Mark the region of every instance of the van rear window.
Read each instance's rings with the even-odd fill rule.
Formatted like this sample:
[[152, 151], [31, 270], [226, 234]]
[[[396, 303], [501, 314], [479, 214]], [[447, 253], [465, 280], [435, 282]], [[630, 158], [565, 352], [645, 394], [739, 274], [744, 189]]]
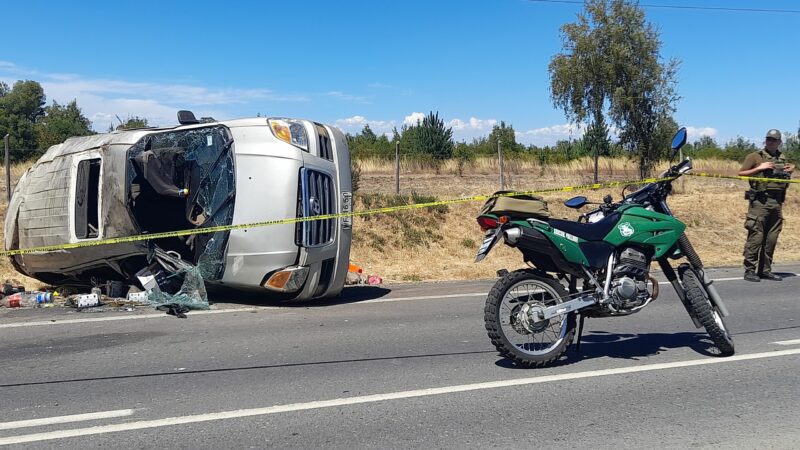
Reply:
[[77, 168], [75, 199], [75, 212], [74, 216], [75, 234], [78, 239], [84, 239], [95, 238], [99, 236], [99, 194], [100, 172], [101, 162], [100, 158], [86, 160], [80, 161]]

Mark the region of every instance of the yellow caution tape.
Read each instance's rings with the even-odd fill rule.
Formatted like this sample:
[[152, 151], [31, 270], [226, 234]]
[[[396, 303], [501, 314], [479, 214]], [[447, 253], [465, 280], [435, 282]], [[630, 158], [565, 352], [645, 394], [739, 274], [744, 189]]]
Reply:
[[323, 220], [357, 216], [364, 216], [388, 213], [406, 210], [417, 209], [476, 201], [485, 201], [491, 198], [520, 196], [573, 191], [577, 190], [594, 189], [643, 184], [670, 180], [674, 178], [651, 178], [642, 180], [609, 182], [522, 192], [512, 192], [499, 194], [483, 195], [462, 198], [371, 209], [362, 211], [273, 220], [241, 224], [236, 224], [147, 234], [90, 241], [83, 241], [58, 245], [37, 247], [4, 251], [0, 252], [0, 257], [27, 254], [52, 252], [80, 248], [143, 241], [200, 234], [255, 228], [274, 225], [289, 224], [319, 220]]
[[724, 179], [731, 179], [751, 181], [762, 181], [766, 182], [787, 183], [800, 183], [800, 179], [788, 180], [784, 179], [768, 178], [757, 177], [739, 176], [732, 176], [716, 174], [699, 172], [700, 173], [688, 173], [688, 175], [700, 177], [704, 177]]

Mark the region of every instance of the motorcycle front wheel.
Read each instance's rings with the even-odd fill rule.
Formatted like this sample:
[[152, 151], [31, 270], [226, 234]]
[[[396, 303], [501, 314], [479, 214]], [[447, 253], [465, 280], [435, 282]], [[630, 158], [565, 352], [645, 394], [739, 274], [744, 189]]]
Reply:
[[574, 313], [554, 317], [541, 322], [531, 323], [526, 317], [532, 309], [539, 310], [563, 302], [568, 294], [562, 285], [553, 279], [535, 274], [525, 269], [505, 274], [496, 282], [488, 295], [485, 306], [485, 326], [489, 337], [501, 356], [508, 358], [518, 365], [533, 367], [541, 367], [556, 361], [566, 350], [573, 338], [575, 330], [575, 322]]
[[719, 350], [722, 356], [729, 356], [735, 353], [733, 339], [721, 315], [718, 310], [710, 301], [699, 279], [692, 270], [686, 270], [682, 276], [682, 281], [686, 295], [687, 300], [687, 304], [692, 313], [705, 328], [709, 336]]

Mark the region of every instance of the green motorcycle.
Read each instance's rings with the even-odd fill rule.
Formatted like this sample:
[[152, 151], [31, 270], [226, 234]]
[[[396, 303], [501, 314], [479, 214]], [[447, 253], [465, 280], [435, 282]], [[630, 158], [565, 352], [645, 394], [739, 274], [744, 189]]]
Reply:
[[[501, 269], [499, 279], [488, 294], [485, 306], [485, 324], [489, 337], [501, 355], [519, 365], [541, 367], [558, 360], [573, 340], [577, 327], [579, 343], [585, 317], [626, 316], [640, 311], [658, 297], [659, 284], [650, 274], [651, 262], [656, 261], [676, 292], [697, 328], [704, 327], [722, 356], [734, 355], [734, 342], [724, 320], [728, 313], [716, 289], [704, 271], [702, 262], [684, 233], [685, 225], [673, 216], [666, 200], [672, 189], [672, 181], [692, 169], [692, 161], [687, 159], [664, 172], [658, 180], [628, 194], [623, 189], [623, 199], [616, 204], [607, 195], [595, 210], [581, 215], [577, 222], [549, 218], [540, 197], [514, 198], [508, 201], [490, 200], [477, 220], [486, 234], [475, 260], [480, 262], [501, 239], [509, 246], [519, 249], [530, 267], [510, 272]], [[673, 156], [686, 143], [686, 130], [682, 127], [672, 140]], [[565, 202], [566, 206], [577, 209], [591, 202], [579, 195]], [[687, 259], [674, 270], [669, 260]]]

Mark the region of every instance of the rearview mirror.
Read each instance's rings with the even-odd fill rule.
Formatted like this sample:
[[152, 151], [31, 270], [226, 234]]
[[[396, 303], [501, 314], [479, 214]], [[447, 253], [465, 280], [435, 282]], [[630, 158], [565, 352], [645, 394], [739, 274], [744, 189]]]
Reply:
[[687, 132], [685, 127], [681, 127], [674, 136], [672, 140], [671, 147], [673, 150], [677, 150], [684, 146], [686, 142], [687, 138]]
[[564, 202], [564, 205], [570, 208], [577, 209], [582, 207], [587, 204], [588, 200], [585, 196], [576, 196]]

